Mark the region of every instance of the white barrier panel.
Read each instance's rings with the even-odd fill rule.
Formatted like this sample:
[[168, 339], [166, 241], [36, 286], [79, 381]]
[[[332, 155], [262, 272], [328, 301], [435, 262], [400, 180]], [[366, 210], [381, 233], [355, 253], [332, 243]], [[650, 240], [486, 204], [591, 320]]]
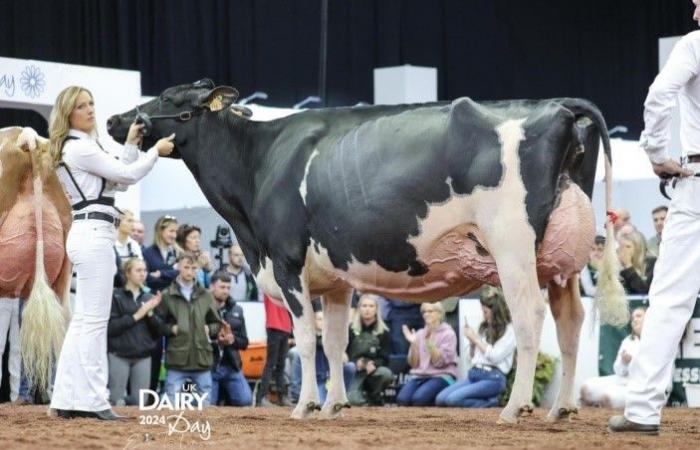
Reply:
[[[111, 139], [106, 130], [106, 121], [109, 116], [134, 108], [139, 102], [141, 97], [140, 72], [96, 67], [0, 57], [0, 108], [19, 109], [27, 109], [36, 111], [48, 120], [54, 102], [61, 90], [72, 85], [83, 86], [92, 92], [95, 102], [98, 131], [101, 143], [109, 149], [119, 145]], [[140, 198], [138, 186], [133, 186], [125, 192], [118, 192], [116, 198], [117, 205], [135, 211], [140, 211]], [[45, 133], [39, 129], [41, 135]]]

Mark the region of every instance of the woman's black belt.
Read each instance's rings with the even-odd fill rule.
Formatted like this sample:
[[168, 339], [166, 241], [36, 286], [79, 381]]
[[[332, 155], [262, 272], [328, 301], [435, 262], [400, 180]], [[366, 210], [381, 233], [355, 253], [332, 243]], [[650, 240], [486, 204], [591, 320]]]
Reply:
[[87, 212], [85, 213], [78, 213], [73, 216], [73, 220], [85, 220], [90, 219], [107, 221], [108, 222], [114, 224], [115, 227], [118, 227], [120, 223], [120, 219], [109, 214], [101, 212]]

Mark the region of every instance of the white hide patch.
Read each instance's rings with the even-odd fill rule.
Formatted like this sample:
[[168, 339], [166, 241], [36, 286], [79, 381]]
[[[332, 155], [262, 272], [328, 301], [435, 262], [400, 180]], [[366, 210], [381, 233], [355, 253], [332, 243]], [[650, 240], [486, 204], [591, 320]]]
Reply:
[[305, 167], [304, 176], [299, 188], [299, 192], [302, 198], [304, 204], [306, 207], [307, 185], [307, 178], [309, 173], [311, 162], [312, 164], [313, 159], [319, 155], [319, 151], [315, 148], [308, 160]]
[[274, 277], [273, 266], [272, 260], [268, 257], [266, 257], [264, 267], [261, 263], [260, 269], [254, 276], [257, 285], [264, 293], [276, 299], [282, 299], [282, 292]]
[[491, 254], [496, 255], [506, 252], [532, 252], [532, 264], [535, 264], [534, 242], [536, 234], [528, 222], [525, 204], [526, 191], [520, 174], [519, 145], [525, 136], [522, 124], [526, 119], [505, 121], [496, 128], [500, 141], [504, 174], [497, 187], [476, 187], [471, 194], [461, 195], [454, 193], [450, 178], [446, 180], [452, 193], [447, 201], [428, 205], [426, 218], [419, 218], [419, 234], [408, 239], [409, 243], [415, 247], [419, 260], [428, 266], [429, 272], [420, 277], [409, 276], [407, 272], [388, 272], [374, 261], [362, 263], [353, 258], [346, 271], [334, 269], [325, 248], [313, 242], [307, 253], [307, 265], [312, 275], [310, 286], [312, 292], [321, 290], [335, 279], [340, 278], [358, 290], [370, 291], [389, 296], [393, 294], [408, 299], [440, 299], [469, 290], [474, 282], [464, 279], [464, 248], [467, 244], [466, 230], [473, 231]]

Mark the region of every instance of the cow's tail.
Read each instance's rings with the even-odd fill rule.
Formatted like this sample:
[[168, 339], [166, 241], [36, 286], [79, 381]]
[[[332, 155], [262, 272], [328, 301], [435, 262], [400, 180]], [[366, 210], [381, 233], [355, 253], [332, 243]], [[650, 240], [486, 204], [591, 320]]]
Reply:
[[[615, 244], [612, 220], [606, 220], [606, 241], [603, 259], [596, 290], [596, 303], [603, 323], [618, 326], [626, 325], [629, 320], [629, 309], [624, 289], [619, 278], [620, 266], [615, 250]], [[606, 218], [612, 207], [612, 158], [610, 141], [606, 124], [601, 112], [593, 103], [582, 99], [568, 98], [562, 100], [562, 105], [571, 110], [577, 117], [584, 116], [589, 118], [598, 129], [603, 144], [605, 165], [605, 196]]]
[[47, 281], [44, 263], [43, 207], [43, 186], [41, 166], [39, 160], [41, 156], [39, 151], [31, 151], [33, 185], [34, 191], [33, 204], [35, 215], [37, 242], [36, 247], [35, 269], [33, 286], [22, 315], [22, 326], [20, 332], [22, 359], [26, 375], [35, 386], [45, 389], [48, 385], [55, 362], [60, 350], [65, 333], [65, 316], [58, 297]]

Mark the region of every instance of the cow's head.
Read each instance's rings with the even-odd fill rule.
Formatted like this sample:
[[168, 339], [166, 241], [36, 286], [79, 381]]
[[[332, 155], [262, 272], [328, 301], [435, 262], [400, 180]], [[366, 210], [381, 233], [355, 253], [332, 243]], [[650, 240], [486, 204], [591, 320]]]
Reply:
[[144, 138], [142, 147], [145, 151], [161, 138], [176, 132], [175, 149], [170, 157], [179, 157], [178, 147], [184, 145], [195, 129], [193, 125], [201, 115], [227, 108], [235, 101], [238, 96], [237, 90], [228, 86], [215, 86], [211, 80], [205, 79], [191, 84], [176, 86], [167, 89], [156, 98], [138, 106], [134, 109], [122, 114], [114, 115], [108, 119], [107, 128], [110, 135], [119, 142], [123, 144], [126, 139], [130, 125], [135, 121], [144, 124]]

